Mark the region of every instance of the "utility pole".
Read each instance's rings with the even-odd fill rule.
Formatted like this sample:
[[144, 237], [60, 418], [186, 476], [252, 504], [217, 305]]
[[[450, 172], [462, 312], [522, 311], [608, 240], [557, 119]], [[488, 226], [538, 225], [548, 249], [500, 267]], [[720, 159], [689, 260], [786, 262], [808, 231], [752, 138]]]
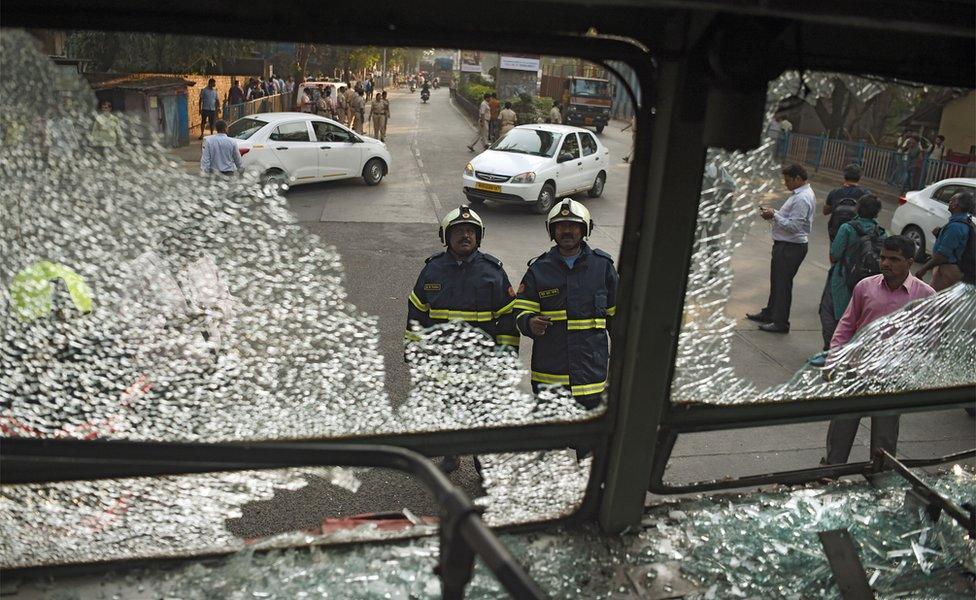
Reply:
[[385, 89], [387, 85], [388, 72], [387, 71], [387, 50], [384, 46], [383, 50], [382, 73], [382, 89]]

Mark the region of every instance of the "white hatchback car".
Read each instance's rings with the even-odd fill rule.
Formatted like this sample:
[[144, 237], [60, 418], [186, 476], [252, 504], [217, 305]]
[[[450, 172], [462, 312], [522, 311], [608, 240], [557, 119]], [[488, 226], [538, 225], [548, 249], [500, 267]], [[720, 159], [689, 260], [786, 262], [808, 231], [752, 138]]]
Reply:
[[899, 207], [894, 211], [889, 232], [906, 236], [914, 242], [919, 250], [919, 259], [924, 255], [930, 255], [935, 241], [932, 232], [934, 228], [944, 226], [950, 218], [948, 204], [951, 197], [958, 192], [967, 192], [976, 194], [976, 178], [951, 178], [934, 183], [919, 191], [910, 191], [899, 197]]
[[489, 200], [507, 203], [529, 205], [538, 213], [547, 214], [558, 198], [586, 191], [590, 197], [599, 197], [603, 192], [609, 167], [609, 151], [592, 132], [582, 128], [562, 125], [539, 124], [518, 126], [468, 163], [462, 177], [463, 191], [469, 202], [476, 204]]
[[306, 113], [294, 112], [251, 114], [229, 125], [227, 135], [234, 139], [242, 156], [245, 170], [258, 172], [264, 183], [295, 185], [348, 178], [362, 177], [367, 185], [377, 185], [389, 171], [392, 161], [385, 143], [370, 137], [356, 133], [331, 119]]

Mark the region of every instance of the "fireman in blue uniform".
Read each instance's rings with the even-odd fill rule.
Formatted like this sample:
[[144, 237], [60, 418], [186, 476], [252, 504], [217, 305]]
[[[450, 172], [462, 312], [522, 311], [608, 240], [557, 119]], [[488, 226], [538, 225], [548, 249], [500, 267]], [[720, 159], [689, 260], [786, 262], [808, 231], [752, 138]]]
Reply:
[[515, 306], [518, 326], [521, 332], [534, 340], [531, 365], [533, 390], [538, 391], [541, 386], [560, 385], [568, 387], [577, 402], [589, 409], [599, 405], [602, 392], [606, 389], [609, 357], [608, 327], [615, 313], [618, 278], [611, 256], [603, 251], [589, 246], [584, 240], [591, 234], [594, 225], [586, 208], [579, 202], [566, 198], [550, 211], [546, 223], [550, 237], [557, 245], [528, 263], [529, 267], [519, 287]]
[[500, 260], [479, 250], [485, 230], [482, 220], [476, 212], [463, 205], [448, 213], [442, 221], [439, 231], [440, 239], [448, 248], [428, 258], [409, 297], [406, 337], [408, 341], [417, 337], [411, 330], [411, 322], [416, 322], [423, 328], [453, 320], [463, 320], [484, 331], [494, 339], [496, 344], [513, 348], [517, 351], [520, 337], [514, 322], [514, 292]]

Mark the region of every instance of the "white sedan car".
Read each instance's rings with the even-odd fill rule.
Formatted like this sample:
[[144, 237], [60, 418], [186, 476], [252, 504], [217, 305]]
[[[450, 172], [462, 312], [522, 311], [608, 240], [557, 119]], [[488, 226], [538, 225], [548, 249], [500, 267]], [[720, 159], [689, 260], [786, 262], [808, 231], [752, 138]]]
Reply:
[[919, 191], [910, 191], [899, 197], [899, 206], [893, 214], [889, 232], [906, 236], [914, 242], [919, 250], [918, 258], [931, 254], [934, 243], [933, 228], [942, 227], [949, 221], [948, 203], [951, 197], [958, 192], [976, 193], [976, 178], [951, 178], [934, 183]]
[[377, 185], [388, 172], [392, 161], [385, 143], [370, 137], [357, 133], [330, 119], [302, 112], [283, 112], [248, 115], [229, 125], [227, 135], [234, 139], [242, 156], [245, 170], [258, 172], [265, 183], [295, 185], [348, 178], [362, 177], [367, 185]]
[[607, 178], [609, 150], [588, 130], [574, 126], [539, 124], [517, 126], [466, 165], [462, 179], [463, 191], [469, 202], [477, 204], [490, 200], [531, 206], [537, 213], [547, 214], [558, 198], [586, 191], [590, 197], [598, 197], [602, 194]]

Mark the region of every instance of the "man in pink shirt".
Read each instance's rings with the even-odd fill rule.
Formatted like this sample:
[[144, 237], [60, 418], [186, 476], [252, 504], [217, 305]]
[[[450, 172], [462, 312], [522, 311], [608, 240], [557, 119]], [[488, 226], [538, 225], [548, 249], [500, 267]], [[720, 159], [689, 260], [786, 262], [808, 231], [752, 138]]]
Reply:
[[[832, 352], [848, 343], [860, 329], [877, 319], [897, 311], [910, 302], [934, 295], [936, 290], [910, 273], [916, 251], [914, 243], [904, 236], [891, 236], [884, 240], [879, 263], [881, 274], [868, 277], [857, 283], [853, 290], [851, 300], [840, 321], [831, 340], [830, 347]], [[833, 418], [830, 423], [827, 435], [827, 455], [823, 462], [827, 464], [847, 463], [861, 418]], [[894, 455], [896, 450], [899, 426], [899, 415], [871, 417], [871, 448], [884, 448]]]

